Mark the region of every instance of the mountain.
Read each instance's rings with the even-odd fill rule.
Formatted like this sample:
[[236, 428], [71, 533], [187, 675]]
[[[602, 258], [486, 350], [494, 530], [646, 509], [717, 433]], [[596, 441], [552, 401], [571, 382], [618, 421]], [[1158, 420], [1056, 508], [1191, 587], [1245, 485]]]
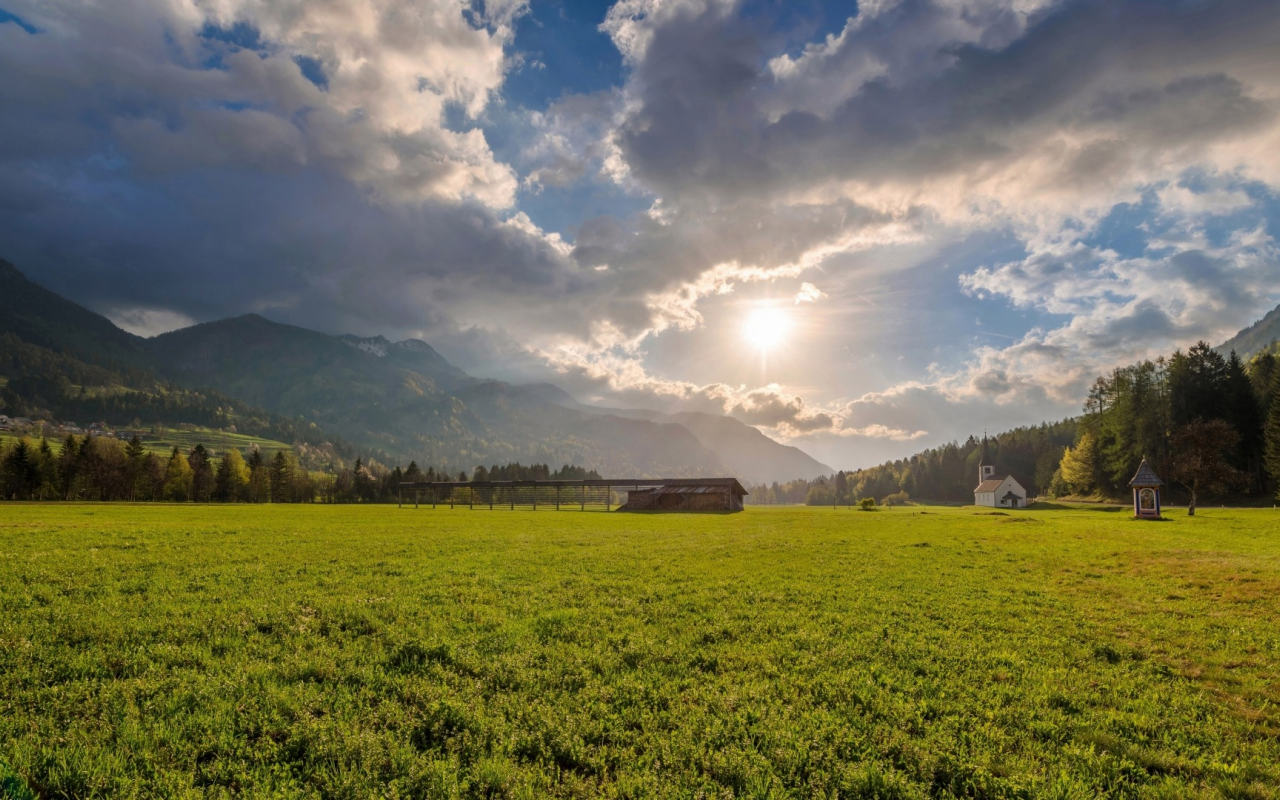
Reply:
[[0, 259], [0, 334], [12, 334], [26, 342], [61, 353], [79, 354], [95, 360], [121, 365], [137, 365], [146, 361], [144, 340], [117, 327], [109, 320], [32, 282], [13, 265]]
[[[229, 421], [243, 409], [261, 409], [274, 416], [272, 425], [304, 426], [311, 438], [340, 438], [402, 464], [410, 460], [453, 470], [513, 462], [579, 465], [619, 477], [736, 475], [751, 481], [805, 477], [831, 471], [794, 448], [781, 445], [736, 420], [710, 415], [670, 416], [642, 409], [612, 409], [583, 405], [551, 383], [525, 387], [472, 377], [420, 340], [393, 342], [383, 337], [334, 336], [272, 321], [255, 314], [196, 325], [147, 340], [124, 332], [106, 319], [27, 280], [16, 268], [0, 261], [0, 280], [11, 289], [0, 296], [0, 351], [31, 345], [76, 357], [76, 376], [93, 366], [127, 371], [130, 378], [103, 378], [104, 384], [130, 380], [147, 391], [191, 393], [204, 416], [220, 413]], [[26, 353], [23, 364], [55, 362]], [[81, 382], [62, 374], [66, 386]]]
[[578, 401], [562, 389], [548, 382], [522, 387], [553, 403], [585, 413], [648, 419], [654, 421], [678, 424], [690, 431], [704, 447], [713, 452], [735, 473], [751, 483], [782, 483], [799, 478], [811, 479], [834, 473], [834, 469], [814, 459], [799, 448], [774, 441], [757, 429], [732, 417], [695, 412], [682, 412], [669, 415], [641, 409], [619, 409], [591, 406]]
[[557, 406], [526, 390], [500, 382], [479, 380], [454, 367], [427, 344], [416, 340], [394, 343], [382, 338], [337, 337], [248, 315], [199, 325], [158, 336], [148, 344], [163, 373], [188, 385], [206, 386], [288, 415], [303, 415], [353, 441], [375, 447], [404, 462], [413, 459], [454, 469], [515, 461], [582, 465], [611, 475], [722, 474], [729, 469], [682, 427], [621, 418], [601, 419]]
[[1274, 342], [1280, 339], [1280, 305], [1269, 312], [1260, 320], [1239, 332], [1215, 349], [1226, 356], [1234, 349], [1242, 360], [1247, 361], [1254, 355], [1265, 349]]
[[667, 414], [646, 409], [630, 409], [596, 406], [581, 403], [560, 387], [549, 383], [527, 384], [521, 388], [536, 395], [541, 398], [556, 405], [594, 415], [609, 415], [626, 418], [656, 421], [663, 421], [667, 419]]
[[703, 445], [715, 453], [736, 472], [747, 477], [752, 483], [783, 483], [798, 478], [812, 479], [820, 476], [833, 474], [835, 470], [813, 458], [799, 448], [776, 442], [755, 428], [731, 417], [695, 412], [683, 412], [670, 415], [670, 419], [691, 431]]
[[392, 342], [381, 336], [362, 338], [347, 334], [337, 338], [356, 349], [386, 360], [391, 364], [428, 376], [443, 390], [450, 391], [474, 384], [478, 380], [451, 364], [427, 343], [416, 339]]
[[147, 366], [156, 363], [147, 341], [118, 329], [110, 321], [31, 282], [10, 265], [0, 262], [0, 284], [7, 290], [0, 294], [0, 413], [37, 419], [104, 421], [118, 425], [130, 425], [134, 420], [171, 425], [186, 423], [312, 446], [304, 462], [310, 468], [319, 468], [335, 457], [354, 461], [356, 449], [303, 418], [287, 418], [212, 390], [194, 391], [164, 380]]

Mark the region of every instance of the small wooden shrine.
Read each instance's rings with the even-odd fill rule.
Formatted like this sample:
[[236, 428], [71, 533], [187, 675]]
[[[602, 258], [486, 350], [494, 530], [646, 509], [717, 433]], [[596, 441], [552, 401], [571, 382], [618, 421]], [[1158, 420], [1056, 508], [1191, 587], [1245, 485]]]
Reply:
[[1161, 517], [1161, 510], [1160, 487], [1165, 484], [1154, 472], [1145, 457], [1128, 485], [1133, 489], [1134, 514], [1136, 518], [1152, 518], [1157, 519]]

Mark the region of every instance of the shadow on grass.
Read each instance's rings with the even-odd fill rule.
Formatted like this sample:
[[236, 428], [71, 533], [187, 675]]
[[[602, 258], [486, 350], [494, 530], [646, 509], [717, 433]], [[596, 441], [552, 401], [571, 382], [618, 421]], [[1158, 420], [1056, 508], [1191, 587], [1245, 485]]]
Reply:
[[1038, 511], [1042, 510], [1096, 512], [1115, 513], [1126, 510], [1129, 506], [1115, 505], [1069, 504], [1041, 501], [1029, 504], [1026, 508], [1030, 510]]

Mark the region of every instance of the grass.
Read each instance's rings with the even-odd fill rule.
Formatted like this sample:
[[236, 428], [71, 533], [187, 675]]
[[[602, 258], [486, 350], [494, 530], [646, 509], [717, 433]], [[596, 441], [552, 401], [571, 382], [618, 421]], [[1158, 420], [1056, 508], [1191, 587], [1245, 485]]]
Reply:
[[1090, 509], [979, 515], [972, 508], [894, 508], [875, 513], [779, 507], [707, 516], [309, 506], [4, 505], [0, 511], [0, 757], [41, 797], [223, 796], [396, 797], [917, 797], [1280, 797], [1280, 515], [1273, 511], [1208, 509], [1158, 525]]
[[[269, 458], [280, 450], [291, 450], [291, 445], [269, 439], [207, 428], [194, 426], [189, 429], [165, 429], [164, 434], [145, 434], [142, 439], [145, 450], [167, 458], [175, 445], [184, 453], [189, 453], [196, 444], [203, 444], [213, 452], [220, 454], [233, 447], [246, 454], [255, 443], [262, 450], [264, 457]], [[40, 437], [28, 434], [24, 435], [5, 432], [0, 434], [0, 442], [7, 447], [24, 438], [28, 443], [38, 445]], [[64, 435], [47, 436], [50, 447], [56, 452], [60, 452]], [[121, 441], [127, 443], [129, 436], [121, 436]]]

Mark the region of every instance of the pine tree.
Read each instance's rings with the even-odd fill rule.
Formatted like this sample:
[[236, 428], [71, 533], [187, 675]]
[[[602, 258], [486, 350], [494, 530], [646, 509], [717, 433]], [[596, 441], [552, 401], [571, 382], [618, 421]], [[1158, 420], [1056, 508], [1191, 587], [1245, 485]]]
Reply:
[[1263, 434], [1264, 460], [1266, 471], [1273, 481], [1280, 482], [1280, 369], [1274, 371], [1272, 380], [1271, 395], [1272, 399]]
[[1242, 362], [1233, 349], [1228, 360], [1222, 389], [1225, 395], [1223, 405], [1227, 421], [1240, 436], [1240, 443], [1232, 459], [1237, 467], [1243, 470], [1250, 478], [1250, 482], [1260, 486], [1262, 474], [1262, 432], [1264, 417], [1248, 374]]
[[76, 489], [75, 485], [79, 468], [79, 461], [80, 441], [73, 435], [68, 435], [64, 441], [57, 465], [57, 486], [60, 497], [64, 500], [70, 500]]
[[137, 499], [139, 495], [139, 485], [143, 478], [145, 466], [146, 450], [136, 431], [125, 448], [127, 461], [129, 493], [132, 499]]
[[202, 444], [198, 443], [193, 448], [187, 460], [192, 472], [191, 481], [191, 499], [195, 502], [203, 502], [208, 500], [213, 487], [213, 473], [208, 452]]
[[271, 462], [269, 477], [269, 482], [271, 494], [271, 502], [277, 503], [290, 502], [291, 494], [293, 479], [292, 466], [284, 450], [276, 452]]

